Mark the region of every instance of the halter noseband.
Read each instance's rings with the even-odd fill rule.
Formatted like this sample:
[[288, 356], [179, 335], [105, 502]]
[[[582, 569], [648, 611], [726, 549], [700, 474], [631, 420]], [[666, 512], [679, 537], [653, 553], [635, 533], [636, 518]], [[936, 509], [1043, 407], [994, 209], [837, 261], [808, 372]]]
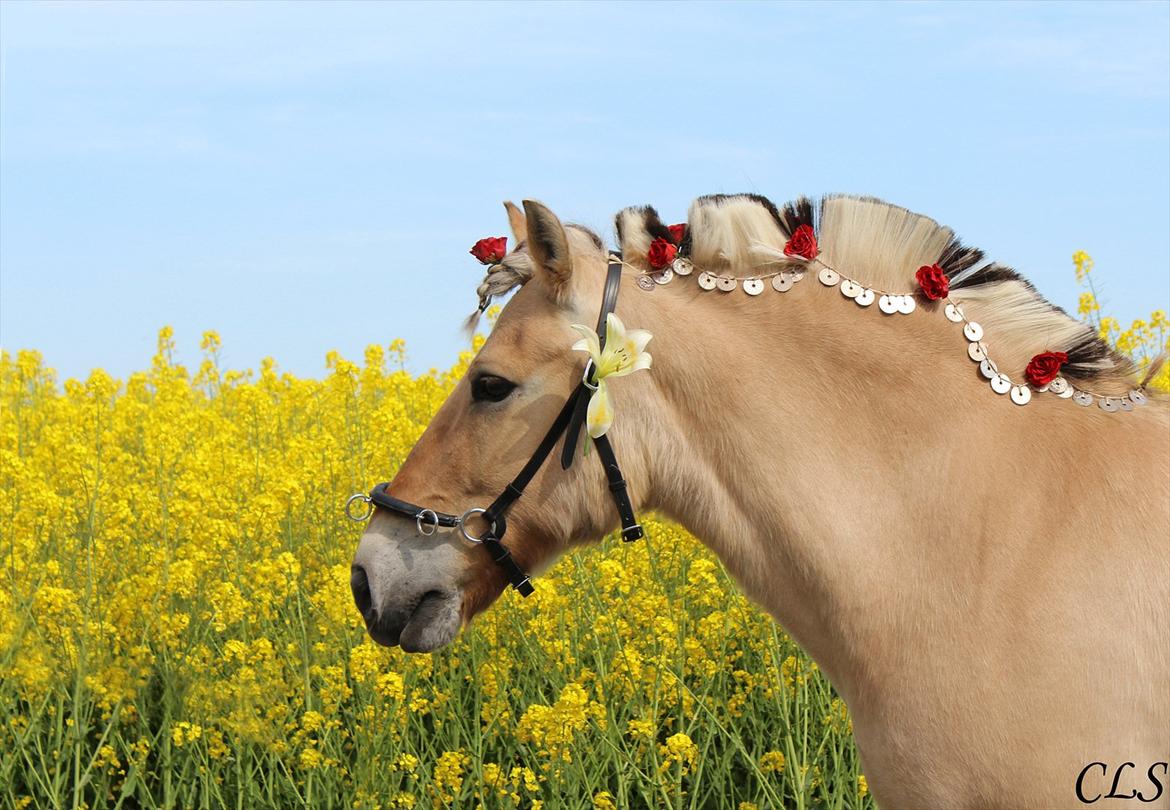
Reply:
[[[533, 585], [502, 542], [507, 527], [506, 514], [542, 466], [563, 434], [565, 438], [561, 456], [562, 469], [571, 467], [586, 414], [591, 390], [596, 387], [593, 378], [594, 369], [591, 360], [583, 374], [581, 381], [570, 395], [534, 453], [519, 473], [488, 508], [471, 508], [459, 516], [408, 503], [389, 494], [388, 483], [379, 483], [366, 495], [358, 493], [346, 502], [346, 515], [356, 521], [365, 521], [376, 507], [413, 519], [420, 534], [431, 535], [440, 527], [457, 528], [465, 539], [484, 546], [496, 564], [502, 568], [512, 587], [525, 597], [534, 591]], [[593, 439], [621, 521], [621, 536], [626, 542], [643, 537], [643, 529], [636, 521], [631, 501], [614, 451], [606, 434]], [[601, 345], [605, 346], [607, 317], [615, 309], [620, 286], [622, 266], [620, 259], [611, 257], [596, 331]], [[473, 515], [480, 515], [489, 527], [483, 535], [476, 537], [469, 532], [466, 523]], [[362, 501], [371, 506], [365, 515], [354, 515], [350, 508], [355, 501]]]

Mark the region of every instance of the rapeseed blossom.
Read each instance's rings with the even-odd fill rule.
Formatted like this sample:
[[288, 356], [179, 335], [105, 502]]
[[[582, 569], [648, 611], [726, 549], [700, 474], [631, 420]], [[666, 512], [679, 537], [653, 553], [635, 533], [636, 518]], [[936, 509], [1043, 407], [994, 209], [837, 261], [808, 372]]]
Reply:
[[[730, 767], [699, 768], [703, 755], [747, 768], [806, 713], [832, 698], [827, 684], [790, 665], [787, 685], [777, 663], [802, 657], [795, 645], [743, 597], [716, 560], [686, 532], [651, 515], [643, 516], [647, 541], [631, 546], [610, 538], [597, 549], [572, 554], [541, 578], [535, 596], [521, 603], [507, 593], [447, 650], [419, 657], [379, 647], [367, 638], [349, 592], [349, 560], [361, 530], [340, 514], [345, 496], [393, 474], [466, 368], [479, 342], [451, 370], [414, 377], [403, 369], [405, 346], [370, 347], [359, 364], [331, 351], [326, 378], [314, 381], [282, 373], [271, 359], [252, 372], [224, 369], [219, 335], [206, 332], [194, 373], [181, 364], [172, 330], [163, 329], [150, 367], [120, 382], [97, 370], [86, 379], [60, 381], [36, 351], [0, 355], [0, 539], [7, 577], [0, 605], [0, 760], [17, 778], [7, 788], [8, 804], [70, 804], [69, 787], [28, 764], [76, 750], [87, 779], [81, 801], [97, 807], [124, 793], [140, 804], [157, 803], [168, 773], [177, 805], [196, 805], [207, 790], [228, 805], [262, 803], [401, 808], [482, 804], [487, 807], [559, 806], [568, 796], [596, 806], [642, 804], [656, 795], [697, 791], [764, 804], [805, 787], [731, 776]], [[838, 769], [835, 784], [855, 784], [857, 764], [849, 739], [831, 733]], [[267, 774], [262, 796], [253, 774]]]

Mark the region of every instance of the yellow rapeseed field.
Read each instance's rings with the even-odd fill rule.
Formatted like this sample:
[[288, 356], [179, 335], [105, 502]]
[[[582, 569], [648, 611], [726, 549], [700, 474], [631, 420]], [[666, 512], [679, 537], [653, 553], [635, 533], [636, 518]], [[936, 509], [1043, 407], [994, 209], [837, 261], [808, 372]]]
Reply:
[[[377, 647], [366, 637], [349, 591], [349, 562], [362, 529], [342, 516], [344, 498], [392, 475], [469, 362], [478, 343], [448, 371], [412, 376], [403, 369], [404, 345], [371, 346], [359, 366], [331, 352], [325, 379], [297, 379], [266, 360], [257, 373], [221, 369], [218, 336], [206, 333], [198, 370], [177, 364], [171, 329], [162, 329], [150, 368], [119, 382], [102, 371], [60, 384], [35, 350], [0, 356], [0, 555], [0, 803], [7, 808], [189, 807], [500, 808], [728, 807], [871, 807], [845, 708], [811, 661], [769, 619], [743, 598], [715, 559], [679, 526], [649, 518], [646, 541], [627, 545], [609, 537], [600, 547], [571, 554], [543, 578], [529, 600], [508, 593], [448, 649], [419, 657]], [[1147, 360], [1165, 345], [1169, 326], [1162, 312], [1124, 332], [1099, 314], [1092, 289], [1080, 310], [1122, 349]], [[1091, 281], [1091, 259], [1078, 253], [1078, 277]]]

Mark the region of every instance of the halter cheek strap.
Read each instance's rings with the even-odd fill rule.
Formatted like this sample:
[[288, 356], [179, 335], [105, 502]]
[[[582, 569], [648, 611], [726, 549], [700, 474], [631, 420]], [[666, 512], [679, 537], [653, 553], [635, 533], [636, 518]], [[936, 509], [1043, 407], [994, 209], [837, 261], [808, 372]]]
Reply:
[[[570, 402], [575, 402], [571, 419], [566, 434], [561, 457], [562, 469], [569, 469], [575, 457], [575, 451], [587, 413], [589, 398], [588, 386], [583, 385], [578, 387], [570, 398]], [[598, 336], [601, 349], [605, 346], [607, 334], [607, 318], [615, 309], [620, 286], [621, 274], [620, 258], [615, 262], [611, 262], [607, 276], [599, 316], [595, 330]], [[590, 373], [589, 385], [594, 383]]]
[[[529, 577], [517, 563], [502, 541], [507, 529], [506, 514], [541, 468], [563, 434], [565, 438], [561, 456], [562, 469], [568, 469], [572, 464], [587, 410], [590, 393], [595, 384], [591, 364], [580, 382], [569, 397], [528, 462], [487, 509], [471, 509], [459, 516], [419, 506], [391, 496], [386, 482], [376, 485], [368, 495], [354, 495], [346, 504], [347, 515], [356, 520], [365, 520], [375, 507], [414, 519], [420, 534], [430, 535], [440, 526], [458, 529], [466, 540], [483, 545], [493, 560], [504, 572], [513, 588], [526, 598], [534, 589]], [[624, 541], [632, 541], [643, 537], [643, 528], [637, 523], [627, 487], [615, 454], [606, 435], [593, 439], [622, 525], [621, 534]], [[620, 285], [622, 265], [620, 259], [610, 258], [597, 329], [600, 344], [604, 348], [608, 315], [615, 310]], [[467, 520], [478, 514], [489, 528], [478, 538], [468, 530]], [[350, 514], [350, 508], [355, 500], [365, 500], [370, 506], [370, 512], [361, 516]]]

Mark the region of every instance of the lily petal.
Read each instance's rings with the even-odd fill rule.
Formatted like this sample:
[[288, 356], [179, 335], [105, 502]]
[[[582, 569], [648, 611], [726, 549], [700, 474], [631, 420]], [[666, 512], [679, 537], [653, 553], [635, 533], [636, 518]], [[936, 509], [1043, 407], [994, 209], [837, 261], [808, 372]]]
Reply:
[[643, 352], [646, 346], [653, 336], [649, 331], [637, 329], [638, 330], [631, 330], [625, 335], [628, 342], [632, 347], [635, 354]]
[[599, 380], [597, 390], [593, 392], [588, 405], [586, 424], [589, 436], [595, 439], [608, 431], [612, 424], [614, 417], [614, 413], [605, 382], [604, 380]]
[[591, 328], [581, 324], [572, 324], [571, 327], [582, 335], [582, 339], [572, 346], [572, 350], [584, 351], [588, 352], [595, 363], [600, 363], [601, 350], [600, 343], [597, 333]]
[[607, 315], [606, 332], [606, 346], [612, 345], [616, 346], [624, 344], [626, 339], [626, 330], [624, 324], [619, 317], [612, 312]]

